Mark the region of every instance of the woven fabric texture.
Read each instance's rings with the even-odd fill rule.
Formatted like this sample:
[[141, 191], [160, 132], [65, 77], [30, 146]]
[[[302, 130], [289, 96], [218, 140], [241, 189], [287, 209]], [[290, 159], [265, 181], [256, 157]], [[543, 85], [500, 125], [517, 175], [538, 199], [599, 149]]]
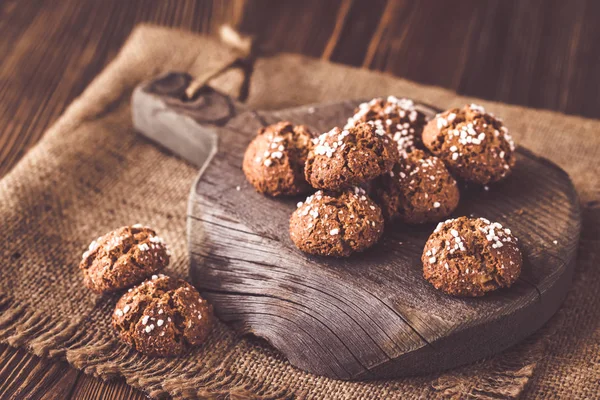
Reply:
[[[129, 98], [136, 84], [168, 70], [186, 71], [196, 77], [211, 71], [231, 55], [229, 48], [211, 39], [179, 31], [143, 25], [135, 30], [115, 60], [94, 81], [11, 172], [0, 181], [1, 260], [0, 289], [0, 341], [25, 348], [38, 355], [64, 358], [78, 369], [106, 379], [122, 375], [128, 383], [156, 397], [206, 398], [224, 396], [256, 398], [513, 398], [523, 394], [527, 397], [592, 398], [598, 396], [600, 373], [600, 270], [596, 266], [600, 238], [600, 121], [462, 97], [443, 89], [428, 87], [380, 73], [346, 67], [301, 56], [284, 54], [257, 59], [250, 81], [248, 105], [255, 109], [277, 109], [305, 104], [392, 94], [409, 97], [444, 108], [475, 101], [502, 115], [518, 143], [556, 162], [570, 174], [580, 195], [585, 217], [573, 288], [560, 312], [540, 331], [522, 343], [490, 359], [441, 374], [376, 382], [344, 382], [311, 375], [292, 367], [278, 352], [257, 339], [239, 336], [224, 324], [218, 323], [206, 345], [176, 359], [159, 359], [142, 356], [119, 343], [112, 331], [109, 320], [118, 296], [96, 296], [83, 287], [78, 263], [90, 240], [116, 227], [140, 222], [154, 227], [169, 244], [174, 256], [166, 273], [187, 279], [188, 265], [185, 231], [187, 197], [197, 169], [156, 147], [132, 129]], [[240, 70], [232, 70], [215, 77], [209, 84], [221, 91], [236, 97], [245, 78]]]

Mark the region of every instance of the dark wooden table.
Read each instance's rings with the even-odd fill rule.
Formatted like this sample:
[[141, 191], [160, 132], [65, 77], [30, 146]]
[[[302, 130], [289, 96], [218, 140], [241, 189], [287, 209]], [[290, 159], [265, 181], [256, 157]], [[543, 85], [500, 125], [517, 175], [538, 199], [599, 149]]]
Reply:
[[[600, 2], [593, 0], [505, 0], [487, 1], [475, 0], [447, 1], [383, 0], [238, 1], [136, 0], [0, 0], [0, 176], [4, 175], [42, 135], [71, 102], [116, 54], [134, 26], [143, 22], [179, 27], [197, 32], [214, 33], [223, 22], [241, 21], [242, 30], [254, 33], [265, 46], [274, 51], [297, 52], [337, 62], [384, 71], [423, 83], [442, 86], [467, 95], [592, 117], [600, 117], [600, 26], [597, 22], [600, 11]], [[122, 381], [102, 382], [70, 367], [67, 363], [41, 359], [21, 350], [0, 344], [0, 398], [144, 398], [143, 393], [130, 388]]]

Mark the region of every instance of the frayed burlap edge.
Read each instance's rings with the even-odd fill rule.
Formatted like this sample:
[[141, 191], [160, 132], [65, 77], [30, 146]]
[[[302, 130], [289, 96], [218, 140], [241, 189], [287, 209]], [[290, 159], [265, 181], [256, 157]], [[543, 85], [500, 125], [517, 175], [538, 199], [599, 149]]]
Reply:
[[[181, 370], [176, 366], [168, 371], [172, 378], [167, 378], [158, 367], [155, 372], [148, 371], [147, 360], [132, 351], [122, 351], [124, 346], [95, 332], [83, 332], [80, 323], [74, 323], [36, 311], [21, 302], [17, 302], [0, 293], [0, 341], [13, 347], [24, 348], [36, 356], [63, 359], [77, 369], [104, 380], [122, 376], [128, 384], [145, 392], [151, 397], [160, 398], [169, 396], [185, 398], [279, 399], [293, 397], [288, 389], [273, 389], [240, 375], [217, 367], [210, 371], [195, 375], [193, 371]], [[132, 356], [125, 359], [124, 354]]]
[[[122, 376], [128, 384], [145, 392], [154, 399], [164, 397], [214, 399], [226, 398], [237, 399], [260, 399], [309, 398], [310, 394], [303, 390], [296, 392], [289, 389], [269, 387], [268, 383], [255, 381], [251, 378], [217, 367], [199, 374], [192, 371], [169, 365], [169, 377], [165, 377], [162, 363], [154, 369], [149, 369], [145, 358], [132, 351], [124, 350], [124, 346], [96, 332], [86, 332], [80, 329], [81, 323], [73, 323], [36, 311], [21, 302], [16, 302], [7, 296], [0, 294], [0, 342], [25, 349], [40, 357], [64, 359], [71, 365], [87, 374], [106, 380]], [[525, 388], [545, 347], [546, 340], [538, 340], [538, 336], [552, 337], [546, 331], [555, 329], [556, 323], [550, 328], [544, 328], [546, 332], [537, 334], [520, 345], [492, 358], [488, 359], [431, 377], [423, 392], [425, 398], [461, 399], [465, 398], [482, 399], [517, 398]], [[492, 372], [488, 374], [477, 374], [483, 371]], [[513, 353], [520, 353], [520, 357], [515, 357]], [[402, 394], [391, 392], [391, 396]], [[228, 356], [235, 356], [235, 351]]]

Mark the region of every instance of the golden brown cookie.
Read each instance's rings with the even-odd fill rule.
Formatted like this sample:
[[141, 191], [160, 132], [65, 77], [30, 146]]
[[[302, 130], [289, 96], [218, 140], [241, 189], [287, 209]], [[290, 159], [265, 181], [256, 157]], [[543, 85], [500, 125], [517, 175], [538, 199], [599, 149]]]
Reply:
[[376, 179], [371, 186], [372, 197], [381, 206], [384, 216], [388, 221], [397, 218], [404, 222], [414, 224], [439, 221], [450, 215], [456, 208], [459, 202], [460, 194], [456, 182], [443, 163], [437, 157], [431, 156], [420, 150], [414, 150], [396, 164], [392, 171]]
[[394, 96], [389, 96], [386, 98], [375, 98], [368, 102], [360, 104], [355, 113], [348, 121], [344, 129], [348, 129], [355, 126], [359, 123], [366, 122], [373, 125], [376, 129], [382, 130], [397, 143], [400, 155], [403, 156], [418, 148], [423, 148], [421, 137], [423, 129], [427, 121], [425, 115], [421, 112], [417, 110], [412, 100], [404, 98], [399, 99]]
[[294, 195], [309, 192], [311, 188], [306, 181], [304, 175], [304, 168], [308, 152], [312, 145], [311, 140], [313, 136], [306, 126], [300, 125], [293, 126], [290, 122], [283, 121], [261, 129], [249, 145], [245, 153], [243, 163], [243, 170], [247, 179], [255, 188], [259, 192], [273, 196]]
[[88, 250], [84, 253], [79, 267], [84, 275], [84, 285], [96, 293], [110, 292], [126, 288], [140, 282], [163, 269], [169, 264], [170, 254], [163, 239], [159, 237], [153, 229], [138, 224], [131, 226], [121, 227], [97, 239], [91, 243]]
[[318, 191], [303, 202], [298, 203], [298, 207], [291, 216], [289, 230], [291, 239], [298, 248], [307, 253], [324, 256], [347, 257], [353, 253], [363, 251], [377, 242], [383, 233], [384, 223], [380, 208], [368, 197], [363, 189], [354, 188], [345, 190], [340, 193]]
[[513, 236], [510, 230], [495, 222], [493, 223], [484, 218], [473, 218], [461, 217], [440, 223], [426, 243], [422, 257], [424, 277], [436, 288], [450, 295], [477, 297], [500, 288], [509, 287], [516, 281], [520, 274], [522, 265], [522, 256], [517, 244], [517, 238]]
[[427, 124], [423, 132], [423, 143], [433, 154], [441, 158], [452, 173], [467, 181], [479, 184], [486, 184], [498, 181], [508, 175], [515, 164], [515, 145], [507, 129], [499, 119], [488, 113], [480, 106], [472, 104], [465, 106], [461, 109], [453, 108], [439, 115]]
[[113, 326], [121, 340], [133, 348], [142, 353], [155, 356], [169, 356], [181, 354], [191, 347], [202, 344], [209, 335], [213, 322], [212, 306], [205, 301], [193, 286], [182, 280], [173, 278], [160, 274], [153, 277], [125, 293], [118, 302], [112, 316]]
[[399, 157], [397, 146], [382, 130], [378, 130], [373, 126], [365, 123], [361, 123], [346, 130], [335, 128], [328, 132], [323, 134], [313, 141], [315, 145], [309, 153], [305, 169], [306, 180], [315, 188], [333, 190], [338, 190], [360, 185], [390, 170]]

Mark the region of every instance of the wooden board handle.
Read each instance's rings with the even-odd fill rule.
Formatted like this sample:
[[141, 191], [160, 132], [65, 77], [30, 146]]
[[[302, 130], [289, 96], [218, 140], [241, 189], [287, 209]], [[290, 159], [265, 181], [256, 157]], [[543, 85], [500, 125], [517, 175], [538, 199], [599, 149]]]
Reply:
[[205, 165], [216, 152], [218, 145], [218, 136], [217, 131], [238, 115], [247, 111], [247, 107], [234, 99], [211, 88], [206, 86], [197, 91], [192, 99], [187, 99], [186, 91], [193, 79], [190, 74], [178, 72], [169, 72], [137, 87], [134, 91], [132, 98], [132, 116], [135, 129], [174, 153], [202, 169]]

